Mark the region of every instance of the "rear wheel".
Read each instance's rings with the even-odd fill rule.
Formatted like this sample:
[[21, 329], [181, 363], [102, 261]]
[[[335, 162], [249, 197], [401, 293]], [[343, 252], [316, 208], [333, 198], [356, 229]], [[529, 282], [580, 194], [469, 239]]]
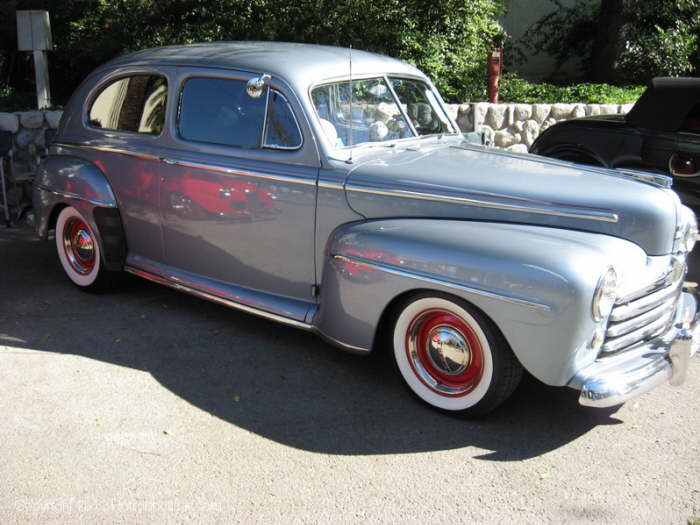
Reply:
[[393, 330], [393, 347], [395, 361], [400, 373], [409, 389], [424, 402], [435, 408], [464, 416], [479, 416], [491, 411], [508, 398], [518, 384], [522, 376], [522, 368], [505, 340], [498, 330], [482, 313], [469, 305], [451, 296], [435, 293], [427, 293], [414, 296], [405, 301], [398, 307]]
[[104, 291], [112, 287], [117, 272], [108, 271], [104, 266], [97, 236], [81, 213], [73, 207], [68, 206], [61, 210], [57, 219], [55, 240], [59, 260], [67, 276], [75, 285], [84, 290], [92, 292]]

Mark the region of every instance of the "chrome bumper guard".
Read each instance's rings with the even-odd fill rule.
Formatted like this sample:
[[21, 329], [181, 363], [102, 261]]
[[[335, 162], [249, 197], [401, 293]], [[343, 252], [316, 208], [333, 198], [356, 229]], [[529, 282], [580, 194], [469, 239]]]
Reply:
[[672, 327], [664, 334], [645, 344], [615, 356], [601, 358], [579, 372], [569, 384], [582, 390], [578, 401], [581, 405], [595, 407], [606, 407], [618, 405], [647, 391], [666, 381], [675, 386], [682, 384], [686, 377], [689, 360], [700, 349], [700, 315], [697, 304], [695, 288], [690, 288], [682, 293], [678, 302]]

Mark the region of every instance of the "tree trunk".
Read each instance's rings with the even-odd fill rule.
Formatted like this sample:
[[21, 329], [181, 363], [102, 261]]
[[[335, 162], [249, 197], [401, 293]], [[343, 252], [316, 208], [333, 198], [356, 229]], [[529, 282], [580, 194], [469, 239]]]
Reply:
[[625, 43], [632, 34], [634, 22], [640, 5], [643, 0], [602, 0], [598, 20], [598, 31], [594, 43], [591, 58], [590, 76], [595, 82], [610, 83], [617, 83], [619, 79], [617, 65], [620, 54], [624, 49]]

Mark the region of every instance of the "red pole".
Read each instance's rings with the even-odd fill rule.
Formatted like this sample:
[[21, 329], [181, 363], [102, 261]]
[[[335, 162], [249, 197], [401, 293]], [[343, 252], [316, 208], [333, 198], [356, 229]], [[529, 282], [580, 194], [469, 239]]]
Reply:
[[498, 103], [499, 85], [500, 74], [503, 66], [503, 48], [494, 48], [488, 53], [487, 66], [487, 90], [489, 103]]

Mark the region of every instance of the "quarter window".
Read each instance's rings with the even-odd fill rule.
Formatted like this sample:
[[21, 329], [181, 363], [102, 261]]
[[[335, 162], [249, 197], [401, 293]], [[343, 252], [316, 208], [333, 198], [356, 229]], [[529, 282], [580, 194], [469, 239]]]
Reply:
[[133, 75], [113, 82], [103, 89], [94, 101], [89, 112], [89, 122], [93, 127], [105, 129], [156, 135], [162, 133], [165, 117], [165, 111], [167, 103], [167, 81], [162, 76], [148, 75]]
[[300, 147], [302, 142], [301, 134], [293, 113], [285, 97], [280, 93], [274, 90], [269, 90], [268, 111], [264, 144], [265, 147], [280, 149], [296, 149]]

